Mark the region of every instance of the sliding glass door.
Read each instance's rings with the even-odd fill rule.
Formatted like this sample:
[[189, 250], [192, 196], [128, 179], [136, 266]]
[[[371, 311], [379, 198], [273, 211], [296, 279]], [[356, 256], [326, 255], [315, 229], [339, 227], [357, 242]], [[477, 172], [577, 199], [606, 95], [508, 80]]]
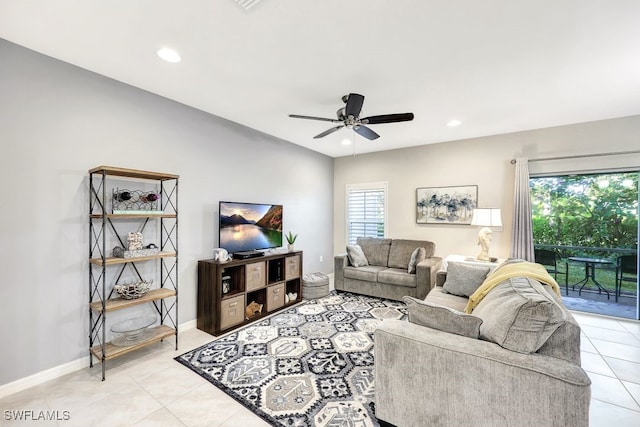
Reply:
[[639, 318], [637, 261], [638, 241], [639, 172], [618, 172], [609, 173], [560, 175], [530, 178], [534, 245], [537, 251], [552, 251], [556, 257], [556, 270], [567, 271], [567, 277], [561, 277], [568, 282], [563, 297], [567, 306], [572, 309], [635, 319]]

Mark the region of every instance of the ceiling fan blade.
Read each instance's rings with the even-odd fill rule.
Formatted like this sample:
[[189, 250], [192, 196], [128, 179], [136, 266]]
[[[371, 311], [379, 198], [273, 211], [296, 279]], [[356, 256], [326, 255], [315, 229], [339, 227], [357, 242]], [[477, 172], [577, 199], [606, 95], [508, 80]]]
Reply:
[[361, 125], [360, 125], [352, 127], [354, 128], [352, 129], [360, 135], [370, 140], [374, 140], [380, 137], [379, 136], [379, 135], [368, 127]]
[[330, 134], [344, 127], [344, 125], [340, 125], [333, 128], [331, 128], [315, 136], [314, 139], [316, 139], [321, 138]]
[[361, 122], [367, 124], [373, 124], [392, 123], [397, 122], [410, 121], [414, 119], [414, 113], [398, 113], [396, 114], [392, 114], [372, 116], [365, 118], [361, 119]]
[[359, 117], [363, 104], [364, 100], [364, 96], [359, 94], [354, 93], [350, 93], [347, 100], [345, 110], [346, 117], [347, 116]]
[[289, 117], [293, 118], [306, 119], [324, 121], [326, 121], [334, 123], [340, 123], [343, 121], [335, 119], [325, 118], [310, 116], [291, 114], [289, 114]]

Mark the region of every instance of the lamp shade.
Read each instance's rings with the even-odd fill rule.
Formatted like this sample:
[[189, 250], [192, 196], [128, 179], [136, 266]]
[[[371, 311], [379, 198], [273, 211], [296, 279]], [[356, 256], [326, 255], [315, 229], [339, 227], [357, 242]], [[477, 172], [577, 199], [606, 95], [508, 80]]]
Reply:
[[471, 225], [483, 227], [502, 227], [501, 216], [501, 212], [499, 208], [479, 208], [475, 209], [474, 208]]

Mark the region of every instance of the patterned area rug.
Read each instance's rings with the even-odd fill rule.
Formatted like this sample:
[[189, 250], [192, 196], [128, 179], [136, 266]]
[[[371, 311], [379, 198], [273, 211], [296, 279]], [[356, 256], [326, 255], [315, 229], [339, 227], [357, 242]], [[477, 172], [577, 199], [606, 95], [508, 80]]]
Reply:
[[326, 297], [306, 302], [241, 328], [180, 356], [175, 359], [205, 378], [268, 422], [277, 426], [379, 426], [374, 414], [374, 357], [373, 344], [374, 330], [382, 319], [406, 319], [405, 303], [340, 292]]

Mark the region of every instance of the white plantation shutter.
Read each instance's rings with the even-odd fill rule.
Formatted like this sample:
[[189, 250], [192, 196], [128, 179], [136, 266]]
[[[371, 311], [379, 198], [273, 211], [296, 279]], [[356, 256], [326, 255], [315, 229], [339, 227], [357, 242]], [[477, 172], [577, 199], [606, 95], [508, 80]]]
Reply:
[[377, 237], [381, 238], [385, 236], [387, 219], [387, 182], [382, 183], [375, 183], [347, 185], [346, 190], [346, 207], [347, 244], [355, 244], [357, 237]]

